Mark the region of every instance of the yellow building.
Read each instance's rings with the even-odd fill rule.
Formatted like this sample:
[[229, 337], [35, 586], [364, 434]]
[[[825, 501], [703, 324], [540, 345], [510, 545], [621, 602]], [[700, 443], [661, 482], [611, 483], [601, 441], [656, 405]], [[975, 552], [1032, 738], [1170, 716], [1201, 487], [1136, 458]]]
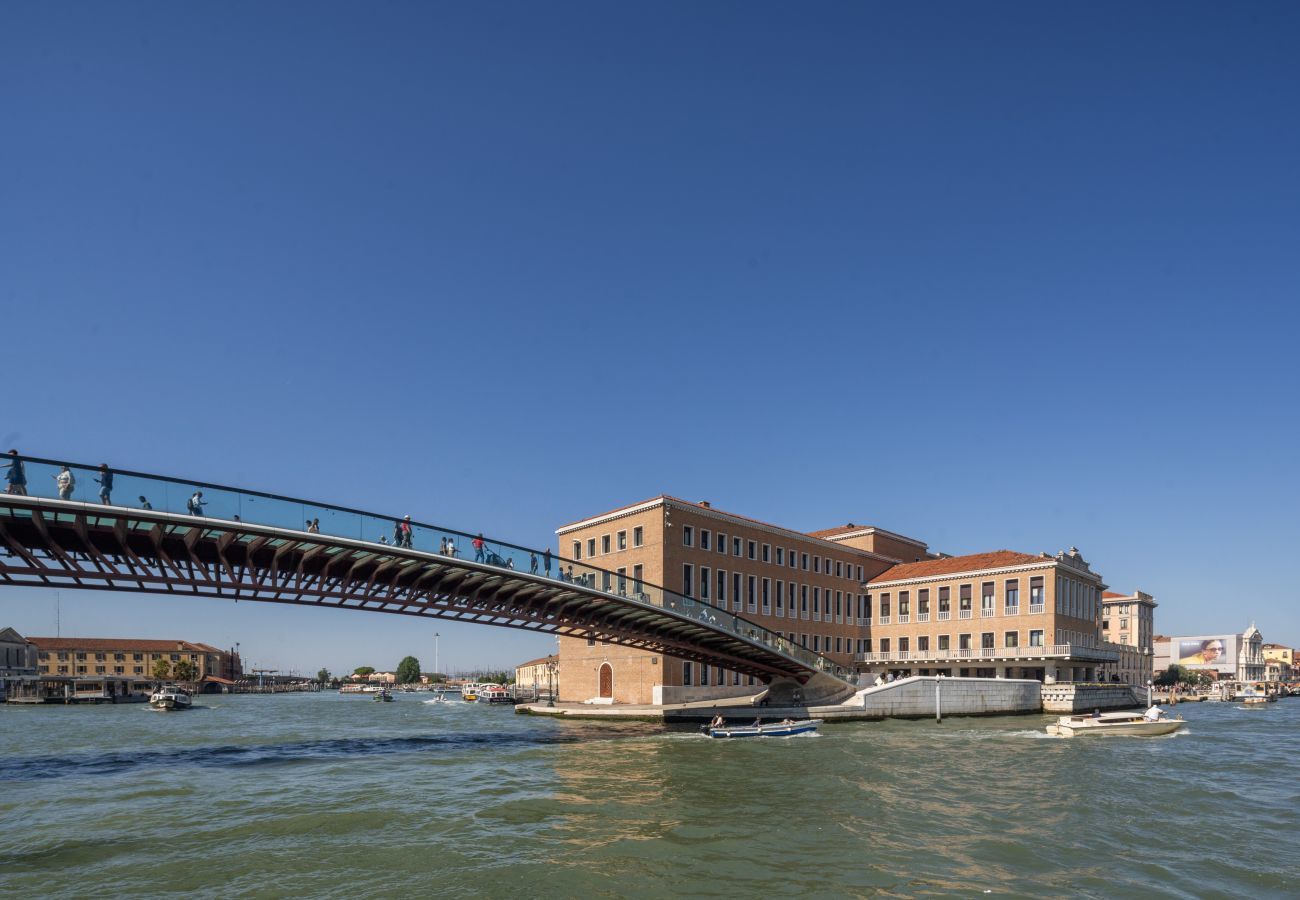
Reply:
[[553, 655], [535, 659], [519, 664], [515, 669], [515, 684], [518, 688], [533, 692], [534, 696], [545, 696], [553, 688], [557, 695], [560, 681], [559, 660], [558, 656]]
[[[1101, 633], [1103, 581], [1075, 549], [1052, 556], [999, 551], [953, 558], [931, 552], [925, 542], [874, 526], [852, 524], [808, 534], [717, 509], [710, 504], [663, 495], [562, 526], [556, 531], [564, 557], [605, 570], [595, 587], [615, 593], [639, 594], [644, 584], [656, 585], [734, 613], [842, 665], [873, 675], [895, 672], [1094, 681], [1102, 676], [1102, 666], [1120, 663], [1120, 650], [1105, 645]], [[558, 652], [566, 673], [559, 699], [572, 702], [654, 704], [696, 701], [752, 694], [763, 688], [752, 676], [599, 640], [561, 637]]]
[[235, 680], [243, 674], [237, 656], [210, 645], [185, 641], [118, 638], [89, 638], [31, 637], [29, 641], [37, 647], [38, 670], [41, 674], [82, 676], [89, 675], [122, 675], [152, 680], [155, 664], [164, 659], [173, 667], [183, 660], [195, 666], [197, 680], [218, 678]]
[[1106, 590], [1102, 600], [1102, 636], [1121, 654], [1117, 664], [1105, 667], [1107, 674], [1117, 676], [1119, 680], [1135, 687], [1143, 687], [1154, 677], [1154, 610], [1158, 605], [1151, 595], [1136, 590], [1131, 596]]

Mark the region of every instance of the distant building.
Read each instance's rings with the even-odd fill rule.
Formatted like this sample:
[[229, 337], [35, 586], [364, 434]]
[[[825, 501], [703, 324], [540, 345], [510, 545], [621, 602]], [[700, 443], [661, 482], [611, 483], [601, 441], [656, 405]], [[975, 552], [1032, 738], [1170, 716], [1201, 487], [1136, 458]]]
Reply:
[[397, 679], [395, 672], [374, 672], [366, 676], [366, 680], [370, 683], [395, 684]]
[[34, 645], [11, 627], [0, 628], [0, 699], [6, 695], [10, 684], [33, 678], [38, 674], [37, 663], [38, 651]]
[[186, 660], [195, 667], [196, 681], [233, 682], [243, 676], [242, 663], [236, 654], [210, 645], [180, 640], [160, 640], [127, 638], [33, 637], [29, 641], [35, 645], [38, 653], [37, 665], [40, 674], [80, 676], [107, 675], [125, 676], [142, 680], [152, 680], [155, 663], [164, 659], [172, 666]]
[[1300, 679], [1300, 671], [1296, 664], [1296, 653], [1294, 649], [1277, 643], [1264, 643], [1261, 648], [1266, 668], [1266, 680], [1281, 681], [1292, 681]]
[[1175, 664], [1196, 671], [1206, 672], [1216, 678], [1247, 682], [1263, 681], [1265, 677], [1265, 661], [1262, 636], [1253, 623], [1243, 633], [1190, 636], [1157, 637], [1153, 642], [1155, 671], [1160, 672]]
[[1158, 604], [1151, 595], [1138, 591], [1130, 595], [1107, 591], [1102, 595], [1102, 636], [1121, 654], [1118, 663], [1107, 669], [1122, 681], [1136, 687], [1143, 687], [1154, 675], [1154, 610]]
[[515, 669], [515, 684], [519, 687], [544, 693], [553, 687], [558, 696], [559, 688], [559, 656], [548, 656], [535, 659], [519, 664]]

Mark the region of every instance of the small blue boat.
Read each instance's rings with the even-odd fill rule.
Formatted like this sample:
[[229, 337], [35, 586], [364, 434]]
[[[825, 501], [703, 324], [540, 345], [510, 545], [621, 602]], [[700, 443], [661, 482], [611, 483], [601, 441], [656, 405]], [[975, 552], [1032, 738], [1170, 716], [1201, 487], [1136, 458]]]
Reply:
[[707, 727], [703, 729], [712, 738], [784, 737], [812, 732], [816, 732], [823, 720], [819, 719], [810, 719], [801, 721], [784, 720], [779, 722], [741, 726], [724, 725], [720, 727]]

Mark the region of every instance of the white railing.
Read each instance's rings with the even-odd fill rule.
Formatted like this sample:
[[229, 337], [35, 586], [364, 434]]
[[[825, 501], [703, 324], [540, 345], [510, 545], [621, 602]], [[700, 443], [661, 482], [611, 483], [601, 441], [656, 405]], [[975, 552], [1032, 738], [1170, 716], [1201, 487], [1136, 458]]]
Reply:
[[995, 614], [995, 610], [991, 608], [981, 608], [980, 612], [981, 614], [981, 618], [993, 617]]
[[959, 610], [959, 619], [972, 619], [972, 610], [968, 609]]
[[1019, 605], [1009, 606], [1004, 607], [1003, 615], [1008, 616], [1019, 615]]
[[897, 624], [908, 624], [910, 621], [910, 614], [900, 614], [897, 618]]
[[917, 613], [917, 623], [928, 623], [930, 619], [930, 614], [927, 612]]
[[878, 618], [878, 624], [883, 625], [888, 625], [891, 621], [891, 617], [888, 615], [883, 615]]
[[937, 621], [949, 621], [951, 613], [948, 611], [941, 611], [937, 613]]
[[860, 617], [859, 620], [859, 625], [872, 625], [872, 617]]
[[1105, 651], [1068, 644], [1048, 645], [1014, 647], [921, 651], [902, 651], [862, 653], [855, 656], [858, 662], [942, 661], [952, 659], [1029, 659], [1068, 658], [1079, 655], [1082, 650], [1089, 657]]
[[1043, 604], [1031, 604], [1029, 607], [1029, 614], [1042, 614], [1045, 608]]

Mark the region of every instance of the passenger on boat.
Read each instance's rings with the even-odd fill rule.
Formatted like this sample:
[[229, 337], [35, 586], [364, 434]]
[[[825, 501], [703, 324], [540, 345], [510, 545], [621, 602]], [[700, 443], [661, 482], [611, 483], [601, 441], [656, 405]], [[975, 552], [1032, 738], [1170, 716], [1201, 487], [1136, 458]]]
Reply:
[[755, 719], [752, 727], [761, 728], [763, 724], [763, 720], [761, 716]]
[[720, 728], [725, 726], [725, 719], [719, 712], [711, 721], [709, 727], [712, 728]]
[[1144, 720], [1151, 722], [1156, 722], [1161, 720], [1167, 714], [1157, 705], [1153, 704], [1143, 715]]
[[1093, 710], [1094, 711], [1091, 718], [1096, 719], [1101, 719], [1101, 712], [1099, 708]]

